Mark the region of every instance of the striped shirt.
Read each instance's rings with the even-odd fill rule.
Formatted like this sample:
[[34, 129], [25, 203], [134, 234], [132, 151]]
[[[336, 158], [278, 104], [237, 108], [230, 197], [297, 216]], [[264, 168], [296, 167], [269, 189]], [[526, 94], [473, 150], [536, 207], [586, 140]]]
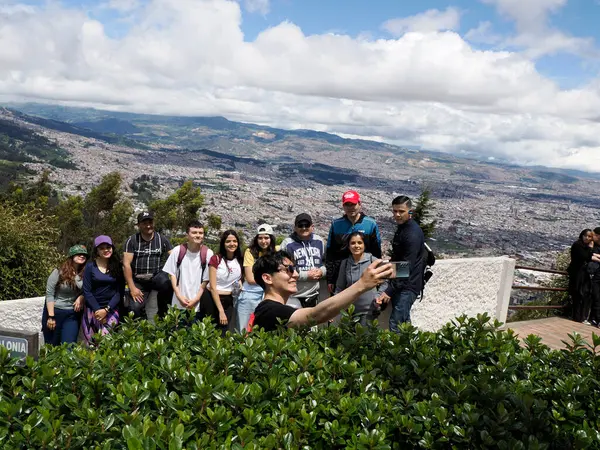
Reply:
[[168, 239], [157, 232], [154, 232], [153, 238], [149, 241], [144, 240], [139, 232], [128, 238], [125, 244], [125, 253], [129, 253], [133, 254], [131, 266], [134, 278], [140, 275], [150, 274], [154, 275], [160, 271], [163, 265], [164, 260], [168, 257], [168, 252], [173, 248]]

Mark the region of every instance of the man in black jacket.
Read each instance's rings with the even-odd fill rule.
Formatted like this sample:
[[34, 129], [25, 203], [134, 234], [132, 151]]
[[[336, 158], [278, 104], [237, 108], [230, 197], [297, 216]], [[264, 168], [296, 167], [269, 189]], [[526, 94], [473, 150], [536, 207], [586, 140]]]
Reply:
[[393, 217], [398, 226], [392, 241], [392, 262], [407, 261], [409, 266], [409, 275], [407, 279], [395, 279], [391, 280], [386, 291], [379, 296], [378, 301], [385, 303], [391, 301], [393, 309], [390, 316], [389, 329], [394, 332], [398, 332], [398, 325], [405, 322], [410, 322], [410, 311], [413, 304], [423, 287], [423, 277], [425, 258], [424, 235], [418, 224], [412, 218], [413, 208], [411, 199], [406, 196], [398, 196], [392, 202]]

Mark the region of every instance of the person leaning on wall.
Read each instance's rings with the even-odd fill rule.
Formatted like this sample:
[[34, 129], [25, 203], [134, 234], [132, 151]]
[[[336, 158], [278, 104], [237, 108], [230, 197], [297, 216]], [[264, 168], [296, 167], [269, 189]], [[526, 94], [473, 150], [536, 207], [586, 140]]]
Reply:
[[60, 345], [64, 343], [73, 343], [77, 341], [84, 303], [84, 297], [82, 293], [83, 274], [88, 255], [86, 247], [82, 245], [75, 245], [69, 249], [67, 258], [60, 267], [53, 270], [47, 280], [45, 305], [42, 316], [42, 330], [45, 343], [49, 345]]

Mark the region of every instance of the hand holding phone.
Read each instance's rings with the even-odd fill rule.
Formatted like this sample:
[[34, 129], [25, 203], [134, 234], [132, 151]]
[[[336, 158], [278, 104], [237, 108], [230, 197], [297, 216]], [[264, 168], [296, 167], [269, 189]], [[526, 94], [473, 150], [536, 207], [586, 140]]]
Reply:
[[388, 263], [392, 264], [393, 271], [392, 275], [387, 278], [394, 279], [402, 279], [404, 280], [409, 278], [410, 272], [409, 265], [408, 261], [389, 261], [381, 260], [379, 265]]

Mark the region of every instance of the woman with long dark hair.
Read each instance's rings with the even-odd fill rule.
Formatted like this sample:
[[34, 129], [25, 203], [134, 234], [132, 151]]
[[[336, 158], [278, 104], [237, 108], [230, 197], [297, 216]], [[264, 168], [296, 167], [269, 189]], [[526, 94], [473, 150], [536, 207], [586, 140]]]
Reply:
[[256, 307], [262, 300], [264, 293], [263, 289], [255, 282], [252, 269], [257, 258], [276, 251], [275, 238], [273, 228], [267, 224], [263, 224], [258, 227], [257, 232], [249, 248], [245, 251], [243, 262], [244, 280], [241, 293], [235, 306], [236, 312], [236, 326], [238, 331], [245, 330], [251, 315]]
[[[364, 272], [372, 262], [377, 261], [379, 258], [374, 257], [371, 253], [365, 252], [365, 240], [364, 233], [359, 231], [354, 231], [348, 237], [348, 247], [350, 252], [350, 256], [341, 262], [335, 289], [335, 294], [339, 293], [358, 281]], [[354, 315], [359, 317], [359, 323], [364, 326], [376, 319], [379, 310], [375, 308], [374, 303], [379, 294], [377, 288], [374, 288], [361, 294], [354, 303], [355, 308]]]
[[60, 345], [64, 343], [73, 343], [77, 341], [84, 301], [82, 293], [83, 273], [88, 254], [86, 247], [82, 245], [75, 245], [68, 250], [68, 257], [59, 268], [53, 270], [47, 281], [46, 292], [46, 301], [42, 316], [42, 329], [45, 343], [49, 345]]
[[241, 281], [243, 277], [242, 268], [243, 263], [239, 237], [235, 230], [227, 230], [220, 236], [219, 252], [212, 257], [209, 262], [209, 283], [208, 288], [203, 295], [201, 305], [203, 316], [210, 316], [224, 336], [233, 317], [234, 303], [234, 293], [239, 292], [241, 288]]
[[107, 333], [119, 323], [119, 307], [124, 291], [124, 280], [121, 261], [113, 244], [112, 239], [108, 236], [102, 235], [95, 238], [92, 260], [86, 267], [84, 272], [83, 289], [86, 307], [83, 322], [83, 332], [86, 343], [90, 344], [94, 334], [99, 333], [103, 335]]

